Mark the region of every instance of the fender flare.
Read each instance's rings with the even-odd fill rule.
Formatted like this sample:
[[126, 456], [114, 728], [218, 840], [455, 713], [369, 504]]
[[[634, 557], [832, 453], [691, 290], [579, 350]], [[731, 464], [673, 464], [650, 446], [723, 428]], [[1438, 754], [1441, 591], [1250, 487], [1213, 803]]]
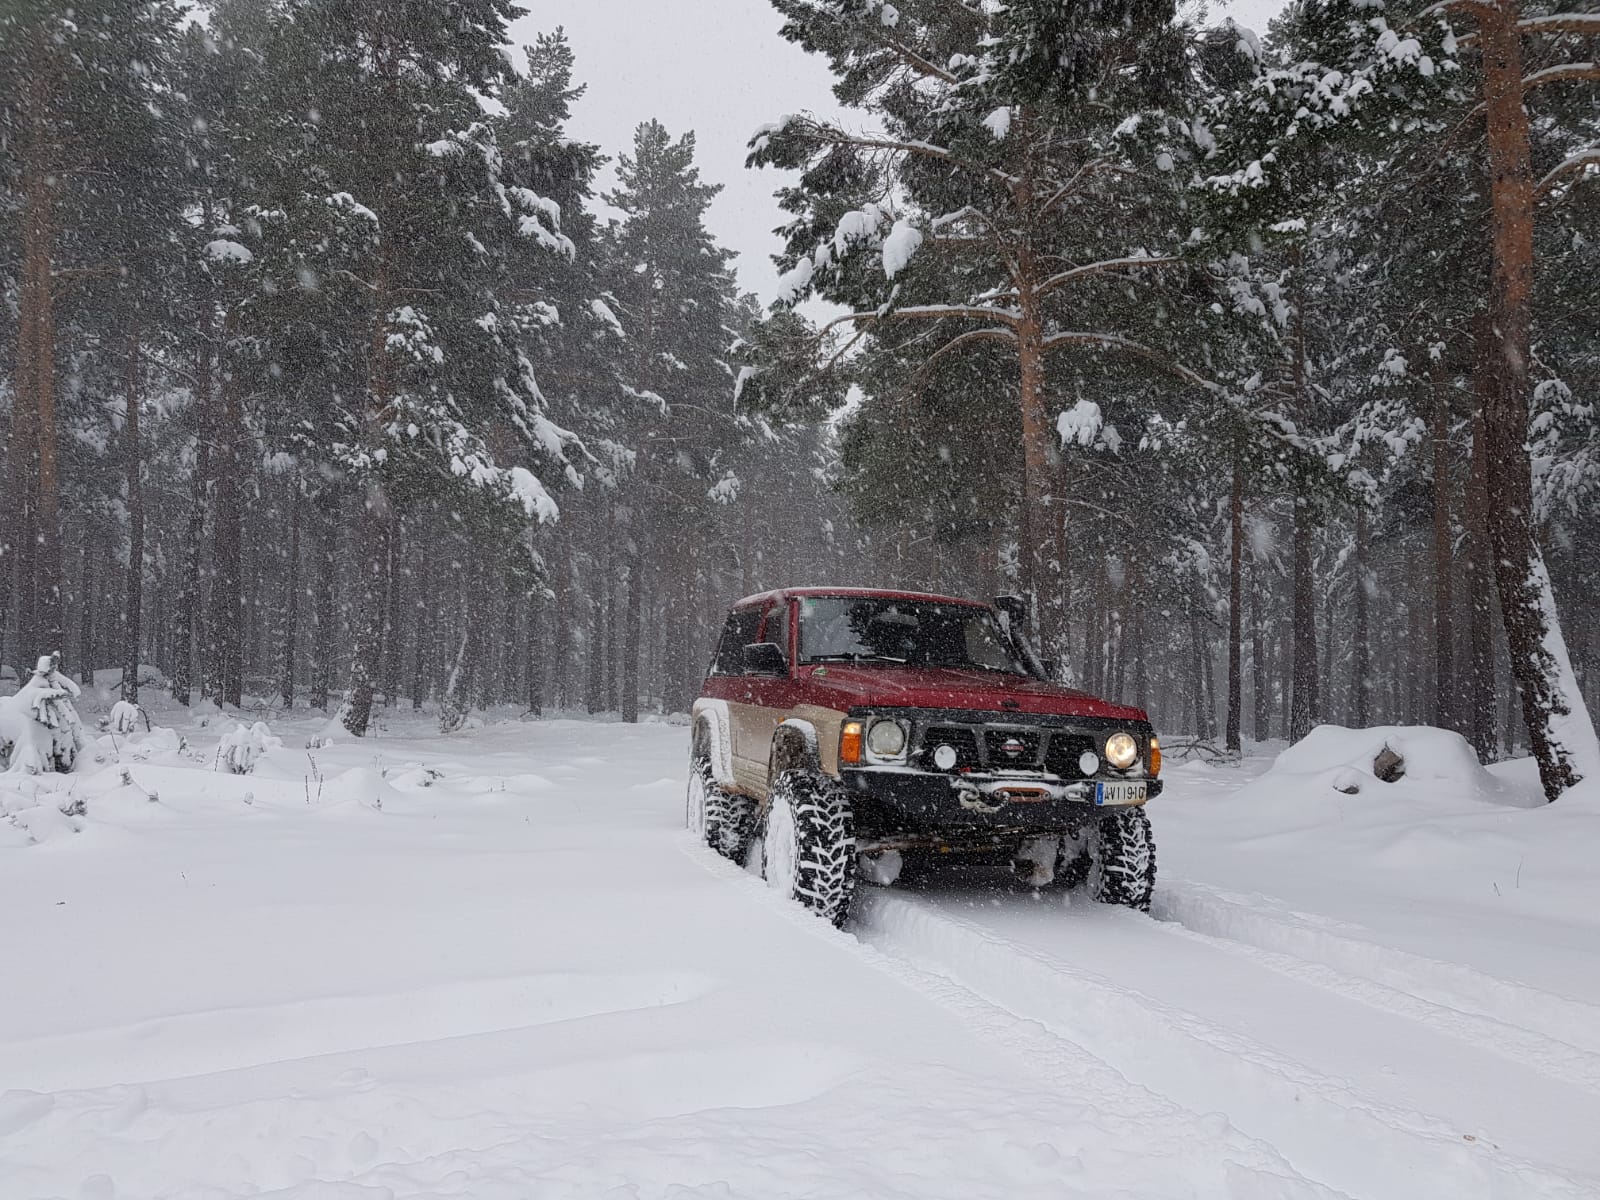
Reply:
[[693, 704], [692, 713], [694, 720], [691, 736], [691, 755], [696, 739], [704, 732], [713, 777], [720, 786], [731, 789], [735, 785], [731, 757], [730, 721], [727, 702], [715, 699], [699, 699]]
[[775, 781], [785, 770], [802, 769], [821, 772], [817, 729], [812, 722], [798, 718], [787, 718], [779, 723], [774, 733], [769, 757], [768, 774], [769, 781]]

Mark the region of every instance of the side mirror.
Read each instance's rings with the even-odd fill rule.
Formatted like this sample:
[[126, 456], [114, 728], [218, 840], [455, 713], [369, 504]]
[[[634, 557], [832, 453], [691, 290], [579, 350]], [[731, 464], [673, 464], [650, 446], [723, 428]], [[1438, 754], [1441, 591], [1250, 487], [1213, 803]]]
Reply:
[[1019, 595], [996, 596], [993, 600], [994, 607], [1005, 615], [1012, 629], [1018, 632], [1025, 630], [1028, 623], [1028, 608], [1026, 599]]
[[755, 675], [784, 676], [788, 674], [788, 666], [781, 648], [775, 643], [766, 642], [746, 644], [743, 648], [742, 658], [745, 673]]

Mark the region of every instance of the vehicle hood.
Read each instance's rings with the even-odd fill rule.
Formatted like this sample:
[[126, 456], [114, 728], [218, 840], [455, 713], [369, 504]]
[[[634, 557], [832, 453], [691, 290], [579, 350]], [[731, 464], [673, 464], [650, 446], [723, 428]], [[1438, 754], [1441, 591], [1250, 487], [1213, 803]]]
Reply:
[[831, 663], [801, 667], [801, 676], [814, 703], [844, 711], [856, 705], [922, 708], [938, 708], [1054, 716], [1088, 717], [1145, 722], [1149, 718], [1138, 708], [1115, 704], [1077, 690], [1037, 680], [977, 670]]

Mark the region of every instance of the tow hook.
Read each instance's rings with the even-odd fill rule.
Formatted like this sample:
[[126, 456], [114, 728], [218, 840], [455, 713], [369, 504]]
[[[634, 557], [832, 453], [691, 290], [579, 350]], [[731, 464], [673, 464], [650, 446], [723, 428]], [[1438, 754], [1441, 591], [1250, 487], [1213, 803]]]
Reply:
[[991, 804], [982, 792], [974, 785], [965, 780], [954, 784], [960, 806], [966, 810], [990, 814], [1002, 811], [1003, 801]]

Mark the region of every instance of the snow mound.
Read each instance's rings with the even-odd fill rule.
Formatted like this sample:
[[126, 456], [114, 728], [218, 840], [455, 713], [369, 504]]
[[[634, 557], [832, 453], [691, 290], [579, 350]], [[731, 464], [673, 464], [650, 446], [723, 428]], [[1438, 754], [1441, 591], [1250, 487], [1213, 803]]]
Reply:
[[1381, 726], [1358, 729], [1323, 724], [1279, 754], [1269, 769], [1241, 792], [1241, 796], [1270, 794], [1285, 797], [1325, 798], [1331, 794], [1367, 797], [1377, 800], [1469, 800], [1512, 807], [1536, 807], [1543, 798], [1482, 767], [1468, 741], [1454, 731], [1424, 726]]

